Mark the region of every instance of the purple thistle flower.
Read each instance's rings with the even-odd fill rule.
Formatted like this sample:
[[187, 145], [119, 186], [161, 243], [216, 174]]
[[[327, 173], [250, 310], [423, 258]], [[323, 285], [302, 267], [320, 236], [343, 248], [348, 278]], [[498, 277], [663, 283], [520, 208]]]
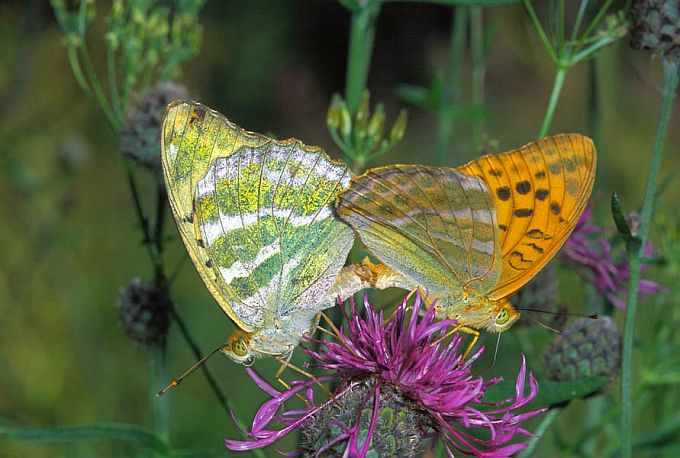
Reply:
[[[486, 380], [471, 373], [471, 364], [483, 354], [483, 347], [465, 362], [460, 348], [462, 337], [455, 334], [449, 343], [435, 343], [455, 321], [451, 320], [436, 321], [434, 307], [425, 310], [418, 294], [409, 317], [405, 299], [390, 320], [384, 321], [382, 311], [377, 313], [365, 297], [366, 317], [360, 316], [351, 300], [349, 314], [343, 309], [349, 325], [345, 331], [342, 327], [339, 341], [325, 342], [309, 339], [320, 344], [320, 351], [304, 350], [314, 360], [314, 365], [331, 372], [318, 380], [339, 382], [331, 400], [318, 405], [314, 402], [312, 389], [316, 382], [311, 380], [294, 381], [288, 390], [280, 392], [265, 382], [249, 368], [248, 373], [258, 385], [272, 397], [259, 408], [246, 441], [227, 440], [225, 445], [232, 450], [245, 450], [267, 446], [297, 428], [303, 429], [303, 451], [310, 456], [365, 457], [371, 448], [378, 456], [388, 454], [380, 448], [390, 446], [391, 453], [400, 456], [415, 456], [424, 438], [433, 436], [441, 439], [451, 457], [454, 449], [478, 456], [508, 456], [527, 446], [523, 443], [510, 443], [516, 435], [531, 436], [520, 424], [544, 410], [516, 413], [536, 397], [538, 387], [533, 375], [529, 373], [529, 394], [525, 396], [526, 366], [524, 357], [517, 377], [515, 397], [493, 404], [482, 401], [486, 389], [502, 379]], [[297, 393], [304, 393], [309, 405], [304, 409], [284, 411], [282, 404]], [[274, 420], [281, 423], [280, 429], [270, 429]], [[407, 445], [397, 442], [404, 437], [408, 438]]]
[[[629, 267], [626, 262], [615, 262], [610, 241], [604, 234], [605, 229], [592, 222], [592, 210], [589, 205], [584, 211], [572, 234], [565, 244], [561, 254], [562, 260], [573, 269], [582, 278], [593, 285], [597, 293], [603, 296], [616, 307], [625, 309], [625, 298], [627, 290], [627, 284], [630, 276]], [[639, 284], [639, 294], [646, 295], [666, 291], [665, 287], [650, 280], [642, 279]], [[649, 242], [645, 247], [645, 256], [651, 256], [653, 252], [652, 246]], [[649, 267], [644, 263], [641, 267], [642, 273]]]

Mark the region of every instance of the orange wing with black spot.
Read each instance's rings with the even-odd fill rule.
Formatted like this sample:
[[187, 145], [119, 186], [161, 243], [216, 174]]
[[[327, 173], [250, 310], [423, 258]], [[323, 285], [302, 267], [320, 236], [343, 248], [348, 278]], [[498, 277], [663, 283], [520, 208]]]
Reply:
[[495, 300], [508, 296], [524, 285], [539, 272], [541, 268], [551, 260], [569, 236], [581, 216], [592, 190], [596, 166], [596, 152], [592, 139], [578, 134], [562, 134], [531, 143], [519, 149], [497, 155], [487, 155], [458, 168], [463, 173], [479, 177], [486, 182], [493, 196], [497, 208], [502, 257], [501, 277], [495, 288], [489, 294], [489, 298]]

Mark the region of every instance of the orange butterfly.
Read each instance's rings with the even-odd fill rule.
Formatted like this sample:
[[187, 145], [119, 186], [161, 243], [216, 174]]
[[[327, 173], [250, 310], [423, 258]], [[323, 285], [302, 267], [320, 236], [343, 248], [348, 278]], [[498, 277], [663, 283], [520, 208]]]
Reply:
[[412, 290], [420, 287], [437, 300], [437, 316], [456, 319], [460, 326], [500, 332], [506, 330], [520, 317], [507, 298], [529, 281], [559, 250], [577, 223], [591, 193], [595, 175], [596, 151], [591, 139], [577, 134], [563, 134], [541, 140], [502, 154], [484, 156], [456, 169], [413, 165], [394, 165], [372, 169], [351, 180], [349, 189], [338, 196], [337, 207], [340, 217], [354, 228], [368, 250], [381, 260], [386, 267], [377, 268], [376, 288], [395, 286]]

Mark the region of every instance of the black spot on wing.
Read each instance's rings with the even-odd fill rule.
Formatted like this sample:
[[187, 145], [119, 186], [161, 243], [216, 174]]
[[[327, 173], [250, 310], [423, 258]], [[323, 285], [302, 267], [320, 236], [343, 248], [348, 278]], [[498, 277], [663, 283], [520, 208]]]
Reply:
[[549, 191], [546, 189], [540, 188], [542, 189], [537, 189], [535, 196], [539, 201], [544, 201], [547, 197], [549, 195]]
[[522, 195], [524, 195], [528, 194], [531, 190], [531, 184], [529, 181], [525, 180], [517, 183], [516, 182], [515, 188], [518, 193]]
[[536, 251], [537, 253], [542, 254], [544, 251], [544, 249], [533, 243], [527, 243], [526, 246], [530, 247]]
[[531, 229], [527, 232], [527, 236], [530, 238], [536, 239], [547, 240], [552, 239], [552, 236], [545, 234], [541, 229], [536, 228], [532, 229]]
[[561, 211], [561, 207], [559, 203], [555, 201], [552, 201], [550, 205], [551, 212], [555, 215], [558, 215]]
[[[510, 253], [509, 265], [516, 270], [526, 270], [532, 263], [532, 261], [525, 259], [523, 253], [515, 250]], [[524, 264], [529, 264], [529, 266], [522, 265]]]
[[504, 174], [503, 173], [501, 170], [493, 168], [492, 168], [488, 170], [489, 175], [496, 177], [500, 177]]
[[509, 187], [505, 186], [496, 189], [496, 193], [499, 199], [503, 201], [508, 201], [511, 196], [511, 191]]
[[517, 217], [521, 218], [528, 217], [532, 215], [533, 215], [533, 209], [527, 208], [519, 208], [514, 210], [514, 215]]
[[546, 172], [544, 171], [539, 171], [534, 174], [535, 179], [542, 180], [546, 178]]

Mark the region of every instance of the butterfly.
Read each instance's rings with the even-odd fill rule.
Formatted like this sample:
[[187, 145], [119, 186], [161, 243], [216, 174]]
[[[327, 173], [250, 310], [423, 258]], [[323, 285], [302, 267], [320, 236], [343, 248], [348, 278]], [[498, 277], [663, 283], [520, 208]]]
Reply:
[[304, 335], [314, 332], [320, 310], [334, 304], [338, 295], [347, 296], [365, 283], [352, 276], [352, 269], [342, 269], [354, 240], [353, 230], [335, 217], [332, 208], [338, 193], [348, 187], [351, 174], [345, 163], [331, 160], [320, 148], [307, 146], [295, 139], [276, 141], [259, 134], [245, 131], [214, 110], [195, 102], [175, 101], [167, 107], [162, 124], [161, 141], [162, 166], [170, 204], [183, 242], [201, 278], [222, 309], [238, 327], [220, 351], [236, 362], [251, 366], [256, 358], [268, 355], [288, 357]]
[[564, 134], [546, 138], [506, 153], [484, 156], [455, 169], [420, 165], [393, 165], [371, 169], [351, 181], [349, 189], [340, 194], [336, 204], [340, 217], [354, 228], [364, 245], [389, 268], [381, 282], [384, 286], [394, 286], [409, 289], [423, 288], [436, 302], [437, 316], [455, 319], [459, 326], [501, 332], [511, 327], [520, 315], [507, 298], [538, 273], [559, 250], [577, 223], [591, 193], [595, 175], [596, 151], [591, 139], [577, 134]]

